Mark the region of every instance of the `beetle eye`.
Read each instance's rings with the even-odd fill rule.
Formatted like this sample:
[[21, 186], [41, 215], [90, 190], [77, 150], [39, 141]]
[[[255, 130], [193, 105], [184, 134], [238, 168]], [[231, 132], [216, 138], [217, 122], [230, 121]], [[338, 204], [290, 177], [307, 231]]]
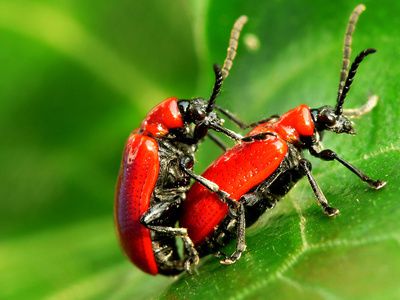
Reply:
[[325, 124], [330, 127], [336, 124], [336, 116], [332, 114], [329, 112], [325, 112], [320, 115], [320, 120]]
[[205, 119], [206, 115], [206, 113], [203, 109], [199, 108], [198, 108], [195, 110], [195, 114], [194, 119], [198, 120], [202, 120]]

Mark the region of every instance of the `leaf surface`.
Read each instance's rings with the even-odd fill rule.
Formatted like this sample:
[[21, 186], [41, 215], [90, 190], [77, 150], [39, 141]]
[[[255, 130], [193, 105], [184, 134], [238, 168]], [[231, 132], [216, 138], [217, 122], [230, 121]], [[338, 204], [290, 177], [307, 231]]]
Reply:
[[[313, 160], [313, 173], [330, 202], [342, 212], [338, 218], [330, 219], [322, 214], [305, 179], [253, 226], [247, 230], [247, 250], [240, 261], [232, 266], [222, 266], [212, 255], [202, 259], [195, 276], [184, 274], [176, 278], [152, 277], [137, 271], [121, 254], [115, 236], [112, 213], [114, 188], [123, 144], [130, 131], [138, 126], [147, 111], [164, 98], [174, 95], [184, 98], [209, 95], [213, 78], [212, 63], [223, 63], [231, 25], [238, 16], [245, 14], [249, 17], [232, 71], [225, 83], [219, 104], [230, 109], [247, 122], [255, 121], [276, 113], [280, 114], [302, 103], [315, 107], [335, 103], [339, 74], [343, 36], [349, 14], [357, 3], [353, 1], [289, 1], [158, 1], [145, 4], [140, 1], [121, 2], [97, 1], [95, 7], [87, 1], [12, 1], [0, 0], [1, 69], [0, 74], [0, 166], [0, 299], [147, 299], [151, 298], [180, 299], [228, 298], [235, 299], [391, 299], [400, 297], [398, 281], [400, 274], [400, 207], [398, 200], [400, 181], [400, 111], [398, 103], [400, 96], [400, 34], [399, 3], [366, 1], [367, 9], [360, 18], [353, 40], [353, 57], [364, 48], [373, 47], [379, 51], [363, 61], [345, 104], [348, 109], [362, 105], [371, 93], [379, 95], [380, 101], [372, 112], [356, 120], [357, 136], [325, 135], [324, 144], [372, 176], [389, 182], [383, 190], [373, 191], [337, 163]], [[207, 140], [198, 152], [196, 169], [200, 172], [220, 153]], [[243, 40], [251, 32], [260, 43], [259, 51], [250, 51]], [[225, 250], [228, 254], [234, 247], [233, 241]]]

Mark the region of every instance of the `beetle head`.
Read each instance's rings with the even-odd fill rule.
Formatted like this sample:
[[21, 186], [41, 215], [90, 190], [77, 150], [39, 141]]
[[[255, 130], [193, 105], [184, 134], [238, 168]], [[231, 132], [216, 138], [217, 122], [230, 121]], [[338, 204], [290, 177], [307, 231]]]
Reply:
[[340, 133], [355, 134], [355, 131], [353, 127], [353, 123], [349, 119], [349, 118], [342, 114], [338, 115], [335, 108], [328, 106], [324, 106], [317, 109], [312, 109], [311, 111], [312, 115], [316, 128], [319, 132], [326, 130], [331, 131], [336, 133]]
[[346, 76], [342, 78], [340, 82], [336, 106], [335, 108], [328, 106], [324, 106], [320, 108], [312, 110], [312, 114], [317, 130], [320, 132], [324, 130], [328, 130], [337, 133], [356, 134], [351, 121], [350, 121], [348, 116], [345, 115], [343, 107], [345, 99], [349, 91], [354, 79], [354, 77], [360, 64], [367, 56], [376, 52], [376, 50], [372, 48], [367, 48], [358, 54], [351, 65], [349, 70], [345, 68], [341, 70]]
[[194, 98], [196, 99], [186, 100], [180, 100], [178, 103], [179, 108], [185, 122], [186, 123], [196, 123], [200, 122], [206, 118], [207, 114], [207, 110], [208, 102], [201, 98]]
[[218, 65], [214, 65], [215, 80], [213, 88], [212, 93], [208, 101], [204, 99], [200, 98], [196, 98], [191, 100], [179, 100], [179, 108], [181, 112], [186, 123], [192, 123], [197, 124], [201, 123], [208, 117], [214, 120], [216, 116], [213, 112], [215, 105], [216, 99], [220, 92], [223, 80], [222, 71]]

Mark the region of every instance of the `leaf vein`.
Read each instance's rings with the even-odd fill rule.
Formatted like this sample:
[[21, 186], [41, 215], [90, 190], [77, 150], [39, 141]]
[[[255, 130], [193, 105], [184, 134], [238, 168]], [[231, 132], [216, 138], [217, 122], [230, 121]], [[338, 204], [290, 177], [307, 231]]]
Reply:
[[[293, 205], [299, 217], [299, 222], [300, 234], [302, 241], [302, 245], [304, 250], [308, 249], [309, 246], [308, 241], [306, 235], [306, 225], [307, 221], [305, 217], [302, 212], [302, 210], [300, 206], [296, 200], [292, 197], [290, 197], [291, 202]], [[300, 193], [299, 199], [303, 198], [305, 192], [305, 188], [303, 187]]]
[[394, 234], [383, 234], [385, 235], [380, 235], [349, 240], [347, 239], [340, 239], [325, 241], [320, 243], [310, 244], [310, 249], [323, 249], [339, 247], [356, 247], [369, 244], [378, 243], [383, 241], [387, 241], [392, 240], [398, 241], [398, 235]]
[[267, 278], [258, 280], [238, 294], [234, 297], [229, 298], [234, 300], [246, 299], [250, 295], [260, 289], [277, 280], [277, 279], [281, 279], [288, 270], [293, 267], [304, 254], [312, 250], [312, 251], [323, 249], [343, 246], [350, 247], [356, 247], [368, 244], [378, 243], [383, 241], [394, 240], [400, 244], [400, 234], [390, 234], [386, 235], [382, 235], [359, 239], [352, 240], [342, 239], [332, 240], [320, 243], [312, 244], [309, 245], [308, 248], [301, 248], [296, 251], [286, 259], [283, 262], [280, 267]]
[[301, 283], [289, 277], [285, 276], [279, 276], [282, 281], [300, 291], [302, 291], [307, 290], [315, 293], [322, 297], [323, 299], [330, 300], [337, 300], [342, 298], [340, 297], [335, 295], [330, 291], [324, 288], [311, 285], [303, 283]]

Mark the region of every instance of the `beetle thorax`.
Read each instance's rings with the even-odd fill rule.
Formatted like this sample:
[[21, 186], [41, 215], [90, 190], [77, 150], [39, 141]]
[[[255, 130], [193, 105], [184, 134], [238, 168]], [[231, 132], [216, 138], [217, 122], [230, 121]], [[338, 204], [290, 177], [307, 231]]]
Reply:
[[141, 124], [140, 129], [141, 134], [150, 136], [155, 137], [161, 137], [165, 136], [169, 133], [170, 129], [179, 128], [183, 127], [184, 125], [181, 114], [179, 110], [177, 102], [177, 98], [172, 97], [165, 100], [158, 105], [154, 107]]
[[254, 128], [248, 135], [252, 135], [261, 133], [266, 132], [271, 132], [277, 134], [281, 138], [291, 144], [296, 145], [301, 144], [301, 138], [306, 137], [310, 137], [314, 135], [314, 123], [310, 112], [310, 108], [305, 105], [301, 105], [284, 114], [279, 118], [273, 119], [265, 123], [263, 123]]

